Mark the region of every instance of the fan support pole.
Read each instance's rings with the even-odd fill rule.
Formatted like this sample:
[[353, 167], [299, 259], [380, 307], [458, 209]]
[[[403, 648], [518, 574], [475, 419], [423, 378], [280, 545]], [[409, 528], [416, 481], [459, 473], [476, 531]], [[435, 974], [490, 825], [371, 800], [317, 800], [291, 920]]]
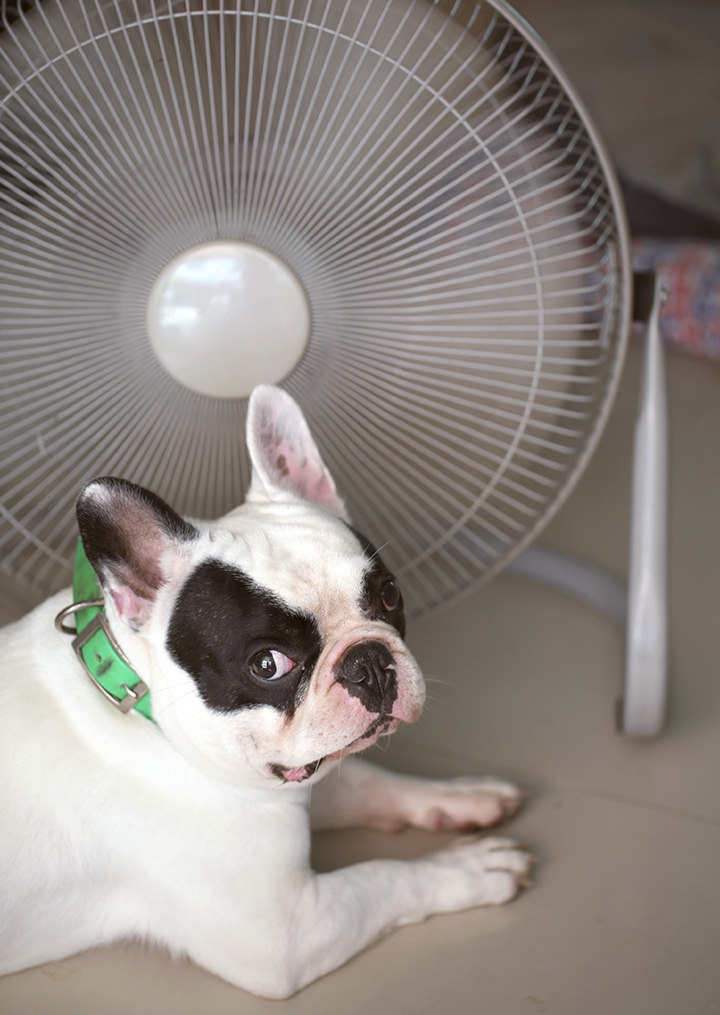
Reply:
[[[633, 469], [632, 510], [627, 619], [625, 691], [618, 710], [619, 728], [628, 735], [653, 736], [659, 733], [664, 722], [667, 677], [667, 541], [668, 459], [667, 406], [663, 344], [659, 324], [660, 307], [667, 297], [667, 290], [661, 279], [652, 276], [636, 278], [636, 316], [644, 322], [646, 329], [640, 408], [635, 430]], [[645, 296], [642, 289], [651, 290]]]
[[663, 281], [652, 273], [635, 275], [634, 319], [645, 324], [645, 346], [639, 410], [635, 427], [628, 585], [585, 561], [541, 547], [530, 547], [510, 566], [513, 571], [556, 588], [588, 603], [625, 627], [626, 646], [624, 690], [617, 707], [617, 729], [632, 737], [652, 737], [661, 733], [665, 715], [667, 683], [667, 547], [668, 453], [667, 408], [663, 343], [659, 325], [660, 308], [668, 295]]

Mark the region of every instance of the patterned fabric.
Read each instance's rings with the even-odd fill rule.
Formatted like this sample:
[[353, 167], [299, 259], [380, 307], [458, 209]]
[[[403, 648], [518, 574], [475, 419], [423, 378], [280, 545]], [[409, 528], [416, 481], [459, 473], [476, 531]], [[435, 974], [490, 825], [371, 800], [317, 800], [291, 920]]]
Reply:
[[632, 246], [634, 267], [639, 270], [656, 270], [667, 283], [669, 292], [667, 301], [661, 312], [660, 324], [663, 335], [669, 346], [677, 350], [707, 357], [720, 363], [720, 243], [686, 240], [634, 239]]

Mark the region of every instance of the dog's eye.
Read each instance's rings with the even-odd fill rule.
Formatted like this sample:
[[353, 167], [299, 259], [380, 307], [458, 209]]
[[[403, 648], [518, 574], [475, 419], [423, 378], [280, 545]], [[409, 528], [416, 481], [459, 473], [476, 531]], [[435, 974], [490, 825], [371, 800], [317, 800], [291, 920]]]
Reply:
[[296, 664], [293, 660], [276, 650], [265, 649], [259, 652], [250, 659], [249, 666], [251, 671], [255, 676], [265, 680], [274, 680], [284, 676], [295, 668]]
[[386, 580], [383, 584], [380, 590], [380, 596], [383, 607], [388, 612], [393, 612], [400, 606], [402, 599], [402, 595], [398, 586], [391, 580]]

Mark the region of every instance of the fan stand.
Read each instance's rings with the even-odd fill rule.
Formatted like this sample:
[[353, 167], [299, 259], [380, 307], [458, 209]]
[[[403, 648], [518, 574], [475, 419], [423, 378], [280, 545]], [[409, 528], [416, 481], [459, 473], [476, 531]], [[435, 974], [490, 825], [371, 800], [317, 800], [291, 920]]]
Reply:
[[635, 427], [629, 568], [627, 584], [587, 562], [543, 547], [530, 547], [509, 566], [512, 571], [565, 592], [585, 602], [624, 627], [626, 643], [624, 692], [617, 704], [617, 730], [634, 737], [651, 737], [660, 734], [664, 722], [667, 682], [667, 443], [667, 407], [663, 345], [659, 325], [659, 311], [667, 296], [667, 286], [651, 272], [635, 276], [634, 318], [645, 326], [644, 356], [639, 411]]

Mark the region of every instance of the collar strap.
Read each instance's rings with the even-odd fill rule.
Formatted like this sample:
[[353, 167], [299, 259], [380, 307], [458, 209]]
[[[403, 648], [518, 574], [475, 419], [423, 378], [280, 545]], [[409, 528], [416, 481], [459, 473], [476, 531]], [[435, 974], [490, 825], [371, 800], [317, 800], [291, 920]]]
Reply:
[[[62, 610], [55, 619], [55, 626], [62, 632], [73, 635], [73, 648], [86, 673], [108, 701], [121, 712], [126, 713], [134, 709], [152, 720], [149, 688], [133, 669], [109, 628], [104, 610], [104, 601], [96, 575], [85, 554], [82, 541], [78, 540], [73, 577], [73, 604]], [[64, 622], [72, 614], [75, 618], [75, 628], [66, 626]]]

